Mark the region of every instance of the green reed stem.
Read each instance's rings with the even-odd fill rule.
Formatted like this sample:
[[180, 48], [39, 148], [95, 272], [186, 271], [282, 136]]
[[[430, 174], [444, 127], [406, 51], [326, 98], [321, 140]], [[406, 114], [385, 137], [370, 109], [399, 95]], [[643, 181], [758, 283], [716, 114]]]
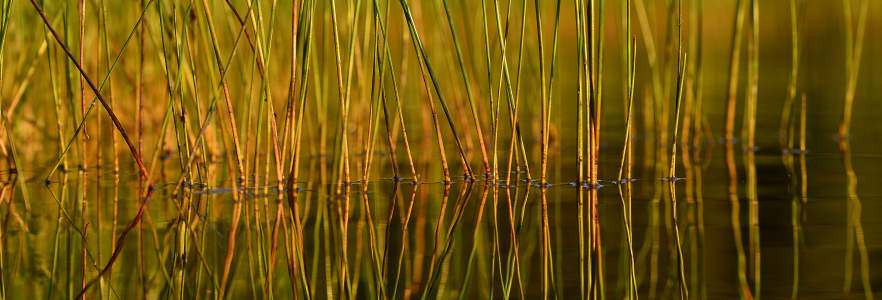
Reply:
[[[458, 135], [447, 105], [427, 53], [420, 38], [419, 34], [416, 29], [414, 20], [408, 4], [406, 0], [399, 0], [403, 9], [406, 21], [411, 35], [411, 39], [414, 45], [415, 50], [422, 59], [424, 65], [433, 84], [436, 93], [449, 124], [461, 157], [466, 163], [464, 166], [468, 176], [474, 176], [469, 164], [463, 147]], [[445, 181], [450, 181], [449, 175], [445, 175]], [[425, 74], [423, 75], [424, 81], [426, 80]]]
[[801, 46], [801, 36], [798, 27], [796, 0], [790, 0], [791, 50], [791, 66], [786, 95], [782, 112], [782, 117], [778, 134], [780, 140], [783, 148], [791, 117], [794, 98], [796, 97], [796, 86], [799, 67], [799, 57]]
[[[214, 60], [215, 66], [221, 74], [221, 86], [223, 90], [231, 128], [231, 132], [234, 144], [235, 156], [237, 160], [237, 164], [239, 173], [239, 179], [245, 183], [246, 176], [246, 171], [242, 162], [243, 156], [239, 140], [239, 134], [236, 126], [235, 118], [227, 84], [225, 73], [229, 67], [229, 60], [226, 66], [221, 66], [222, 62], [219, 51], [219, 46], [210, 9], [206, 0], [202, 0], [203, 6], [203, 12], [206, 22], [209, 34], [213, 47]], [[238, 46], [238, 41], [241, 37], [241, 33], [245, 30], [244, 24], [234, 43], [233, 54]], [[253, 8], [253, 4], [255, 0], [252, 0], [249, 6], [249, 11], [246, 15], [246, 19], [250, 15]], [[213, 92], [216, 96], [218, 91]]]
[[[76, 138], [85, 125], [85, 119], [94, 107], [97, 100], [100, 100], [102, 104], [109, 113], [112, 109], [112, 107], [107, 105], [100, 95], [91, 101], [91, 103], [84, 116], [67, 145], [62, 152], [59, 159], [50, 171], [45, 180], [49, 180], [56, 170], [65, 160], [65, 156]], [[109, 68], [107, 74], [102, 82], [101, 86], [97, 89], [96, 94], [103, 90], [104, 86], [109, 80], [113, 70], [123, 53], [129, 42], [141, 24], [149, 6], [152, 4], [153, 0], [149, 0], [134, 27], [123, 44], [120, 51]], [[49, 22], [44, 18], [47, 26], [53, 34], [58, 39], [57, 35], [52, 28]], [[60, 40], [59, 43], [65, 52], [69, 52]], [[125, 132], [116, 120], [117, 127], [121, 132]], [[106, 28], [104, 34], [106, 39]], [[128, 137], [125, 138], [128, 143]], [[110, 100], [114, 100], [112, 96]]]
[[[521, 82], [520, 77], [524, 51], [523, 46], [526, 39], [525, 33], [526, 25], [526, 0], [522, 0], [521, 5], [524, 9], [522, 10], [521, 21], [520, 40], [518, 54], [518, 66], [515, 77], [516, 84], [514, 92], [511, 87], [511, 82], [506, 53], [507, 45], [507, 30], [504, 36], [502, 29], [502, 24], [499, 13], [499, 4], [498, 0], [494, 0], [494, 5], [497, 24], [497, 33], [499, 42], [502, 50], [501, 54], [502, 60], [501, 75], [499, 81], [499, 91], [497, 95], [497, 99], [501, 98], [502, 87], [505, 86], [506, 98], [508, 100], [509, 116], [513, 130], [512, 135], [512, 146], [516, 137], [522, 156], [518, 156], [514, 150], [514, 145], [510, 153], [509, 162], [507, 172], [506, 184], [510, 184], [511, 174], [511, 160], [514, 158], [523, 158], [524, 165], [527, 179], [531, 179], [528, 160], [518, 120], [518, 108]], [[509, 24], [509, 20], [510, 14], [506, 14], [506, 24]], [[507, 9], [511, 10], [511, 4]]]
[[731, 144], [733, 136], [735, 113], [735, 108], [737, 91], [740, 55], [746, 7], [750, 0], [739, 0], [736, 6], [737, 8], [734, 28], [732, 50], [729, 71], [729, 78], [727, 103], [725, 134], [726, 142]]
[[846, 26], [846, 61], [845, 65], [847, 82], [844, 109], [843, 114], [838, 133], [841, 140], [849, 137], [852, 114], [852, 109], [861, 62], [865, 34], [868, 9], [868, 0], [862, 0], [860, 3], [859, 14], [856, 34], [853, 37], [852, 30], [852, 18], [851, 1], [843, 1]]
[[450, 11], [448, 0], [444, 0], [443, 2], [447, 18], [457, 55], [461, 73], [471, 109], [476, 131], [481, 149], [482, 157], [485, 169], [485, 174], [490, 174], [491, 170], [486, 151], [487, 148], [485, 144], [480, 122], [478, 117], [478, 113], [475, 107], [474, 101], [471, 89], [471, 82], [469, 79], [459, 41], [454, 24], [453, 17]]
[[[389, 62], [390, 76], [396, 103], [398, 118], [402, 130], [402, 134], [404, 141], [413, 180], [417, 182], [417, 177], [407, 135], [406, 130], [399, 93], [399, 89], [395, 74], [394, 67], [388, 43], [389, 38], [385, 29], [388, 27], [389, 17], [388, 9], [392, 5], [387, 5], [387, 18], [384, 23], [383, 16], [379, 14], [379, 6], [377, 1], [373, 1], [375, 11], [378, 15], [379, 23], [383, 39], [383, 59]], [[385, 90], [383, 90], [383, 98], [385, 102]], [[382, 64], [385, 68], [385, 63]], [[381, 77], [382, 82], [383, 77]]]
[[[26, 211], [31, 211], [30, 199], [25, 180], [23, 166], [20, 159], [16, 145], [15, 140], [9, 119], [9, 112], [3, 110], [3, 99], [1, 94], [0, 97], [0, 114], [2, 114], [2, 121], [5, 123], [7, 138], [10, 144], [11, 152], [15, 165], [14, 169], [16, 174], [16, 179], [21, 187]], [[4, 6], [2, 25], [0, 25], [0, 56], [2, 56], [5, 48], [7, 35], [9, 27], [9, 11], [11, 3], [7, 2]], [[4, 62], [1, 58], [0, 61], [0, 78], [2, 78], [2, 73]], [[2, 295], [5, 295], [5, 291], [3, 291]]]

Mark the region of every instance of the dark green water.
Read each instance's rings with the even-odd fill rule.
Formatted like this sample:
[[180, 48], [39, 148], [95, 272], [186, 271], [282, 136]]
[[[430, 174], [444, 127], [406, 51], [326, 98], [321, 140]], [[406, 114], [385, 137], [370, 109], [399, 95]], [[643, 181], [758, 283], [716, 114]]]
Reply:
[[[879, 142], [854, 140], [851, 153], [840, 152], [833, 136], [810, 136], [807, 154], [782, 153], [776, 146], [762, 146], [751, 156], [736, 143], [732, 152], [737, 179], [730, 179], [725, 146], [715, 143], [690, 151], [687, 169], [679, 152], [676, 191], [679, 229], [687, 288], [692, 299], [738, 299], [742, 286], [768, 300], [795, 296], [800, 299], [863, 299], [882, 289], [882, 225], [879, 221], [882, 173], [878, 171], [882, 158], [871, 149]], [[580, 294], [578, 213], [580, 196], [588, 204], [590, 189], [573, 187], [574, 164], [562, 150], [550, 153], [549, 181], [555, 185], [544, 190], [520, 180], [515, 187], [489, 186], [483, 181], [472, 184], [459, 180], [449, 187], [437, 182], [442, 178], [429, 178], [419, 185], [374, 177], [363, 195], [361, 184], [341, 189], [344, 195], [332, 197], [338, 186], [317, 182], [321, 172], [315, 171], [311, 182], [301, 182], [297, 200], [303, 221], [304, 261], [315, 298], [339, 297], [336, 266], [340, 263], [340, 215], [344, 202], [349, 201], [348, 261], [350, 274], [358, 274], [357, 298], [378, 298], [371, 271], [370, 239], [373, 235], [377, 252], [388, 257], [387, 276], [392, 276], [401, 267], [397, 298], [419, 297], [425, 290], [436, 245], [445, 258], [436, 258], [439, 280], [428, 296], [449, 299], [464, 293], [466, 298], [502, 297], [500, 257], [507, 258], [512, 244], [510, 221], [515, 223], [524, 298], [541, 298], [541, 199], [544, 193], [547, 203], [554, 290], [559, 299], [575, 299]], [[21, 186], [5, 184], [4, 197], [15, 191], [12, 203], [4, 203], [4, 275], [8, 294], [27, 298], [66, 297], [81, 290], [81, 238], [59, 211], [58, 198], [71, 216], [80, 216], [82, 187], [87, 188], [85, 206], [90, 251], [97, 261], [106, 262], [111, 252], [111, 233], [119, 234], [137, 212], [137, 175], [127, 170], [118, 175], [106, 169], [90, 168], [85, 174], [74, 172], [57, 175], [61, 182], [42, 184], [40, 170], [27, 173], [31, 211], [24, 210]], [[632, 206], [636, 279], [641, 299], [669, 299], [677, 292], [676, 252], [672, 237], [670, 184], [655, 173], [667, 174], [667, 160], [658, 166], [643, 163], [650, 142], [636, 141]], [[140, 241], [143, 237], [149, 296], [163, 298], [170, 292], [160, 266], [168, 272], [174, 267], [169, 253], [176, 247], [177, 216], [169, 171], [150, 203], [143, 233], [135, 229], [109, 275], [116, 294], [125, 299], [140, 294]], [[602, 270], [602, 293], [611, 299], [623, 297], [628, 281], [627, 263], [628, 251], [618, 184], [614, 184], [620, 159], [615, 146], [605, 147], [600, 166], [602, 188], [597, 191]], [[268, 248], [269, 232], [275, 218], [275, 189], [258, 189], [245, 192], [243, 222], [251, 223], [250, 230], [239, 226], [229, 289], [233, 298], [248, 298], [262, 294], [263, 262], [258, 262], [262, 242]], [[200, 216], [189, 221], [200, 242], [206, 265], [214, 274], [223, 268], [234, 205], [225, 165], [208, 165], [209, 186], [192, 189], [193, 208]], [[187, 254], [188, 297], [212, 298], [213, 290], [205, 274], [194, 286], [199, 259], [192, 249]], [[274, 280], [275, 297], [291, 298], [291, 282], [285, 269], [288, 257], [279, 253]], [[411, 211], [407, 234], [402, 238], [402, 222]], [[381, 164], [378, 174], [392, 174], [388, 166]], [[290, 194], [284, 194], [283, 207], [288, 213]], [[389, 278], [386, 287], [389, 298], [395, 281]], [[171, 171], [176, 162], [166, 160], [165, 167]], [[118, 214], [116, 228], [112, 227], [114, 211]], [[440, 225], [440, 246], [434, 243]], [[498, 234], [499, 254], [493, 249]], [[104, 286], [104, 298], [113, 294]], [[98, 275], [93, 268], [87, 279]], [[511, 297], [520, 294], [514, 286]], [[755, 167], [755, 180], [749, 177]]]

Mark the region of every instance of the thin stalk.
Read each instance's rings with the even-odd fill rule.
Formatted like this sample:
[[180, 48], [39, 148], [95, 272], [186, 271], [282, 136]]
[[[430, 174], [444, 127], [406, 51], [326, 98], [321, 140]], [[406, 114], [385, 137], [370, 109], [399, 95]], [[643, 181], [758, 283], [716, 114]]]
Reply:
[[754, 294], [756, 299], [760, 299], [761, 268], [759, 214], [759, 204], [757, 199], [756, 182], [756, 170], [754, 141], [756, 133], [756, 107], [758, 87], [759, 63], [759, 12], [758, 3], [754, 0], [751, 4], [751, 9], [750, 28], [748, 32], [748, 61], [750, 69], [748, 69], [748, 78], [749, 82], [745, 115], [747, 119], [747, 143], [746, 147], [747, 155], [747, 194], [750, 202], [749, 209], [750, 234], [749, 241], [751, 253], [751, 265], [754, 287]]
[[[97, 91], [101, 91], [109, 80], [113, 70], [122, 55], [123, 51], [140, 26], [149, 7], [153, 0], [150, 0], [142, 11], [138, 21], [130, 33], [114, 61], [111, 65], [105, 77]], [[74, 140], [85, 125], [85, 117], [78, 126], [69, 142], [62, 152], [58, 160], [46, 178], [47, 181], [55, 171], [65, 160], [65, 155], [73, 144]], [[111, 106], [107, 105], [102, 96], [97, 96], [91, 103], [85, 115], [88, 116], [98, 100], [108, 112], [112, 111], [113, 97], [111, 88]], [[73, 58], [52, 28], [48, 20], [44, 19], [47, 26], [56, 38], [63, 49], [73, 61]], [[120, 132], [124, 131], [117, 119], [114, 124]], [[131, 145], [131, 143], [126, 135], [124, 138], [130, 146], [131, 152], [137, 152]], [[118, 173], [118, 162], [116, 162], [115, 168]], [[81, 70], [82, 73], [86, 72]], [[113, 118], [115, 119], [115, 114]], [[106, 29], [105, 34], [106, 37]]]
[[[499, 93], [503, 92], [502, 91], [503, 82], [506, 89], [506, 99], [508, 100], [509, 114], [509, 118], [513, 129], [511, 134], [512, 138], [511, 147], [507, 173], [506, 184], [510, 184], [511, 174], [511, 158], [523, 159], [524, 166], [528, 181], [532, 178], [529, 169], [529, 165], [525, 148], [518, 120], [518, 113], [520, 89], [521, 82], [520, 77], [524, 51], [524, 42], [526, 39], [525, 31], [527, 22], [526, 21], [526, 0], [522, 0], [521, 4], [522, 8], [520, 38], [517, 67], [515, 78], [516, 85], [514, 91], [512, 90], [509, 70], [506, 56], [507, 42], [507, 24], [505, 36], [503, 33], [499, 11], [499, 4], [498, 0], [494, 0], [494, 5], [497, 23], [497, 31], [498, 37], [502, 50], [502, 62]], [[514, 145], [516, 139], [520, 149], [520, 157], [514, 150]], [[506, 24], [509, 23], [510, 14], [506, 14]], [[498, 94], [497, 99], [502, 97]], [[510, 10], [512, 5], [507, 8]]]
[[[628, 270], [630, 271], [628, 295], [629, 299], [638, 299], [637, 291], [632, 232], [633, 232], [631, 214], [631, 182], [630, 165], [632, 146], [632, 140], [631, 136], [632, 128], [633, 93], [636, 56], [636, 35], [628, 45], [628, 52], [630, 65], [627, 72], [628, 80], [628, 99], [625, 144], [623, 151], [621, 164], [619, 170], [618, 178], [619, 186], [619, 193], [623, 203], [623, 218], [627, 236], [630, 257]], [[622, 193], [621, 186], [627, 183], [627, 202]], [[622, 173], [625, 165], [627, 159], [627, 176], [623, 180]]]
[[675, 239], [677, 255], [678, 285], [681, 299], [689, 299], [688, 290], [685, 277], [684, 258], [682, 250], [678, 222], [678, 216], [677, 201], [675, 191], [675, 184], [677, 180], [675, 173], [676, 169], [677, 137], [679, 130], [680, 114], [683, 92], [687, 62], [687, 57], [682, 48], [682, 0], [678, 2], [678, 51], [680, 59], [678, 59], [678, 71], [676, 97], [676, 102], [675, 125], [673, 135], [671, 157], [670, 173], [669, 179], [671, 194], [672, 221]]
[[750, 0], [738, 0], [736, 6], [737, 8], [735, 20], [731, 56], [730, 55], [729, 78], [726, 109], [725, 137], [727, 145], [733, 142], [733, 138], [736, 100], [741, 49], [743, 30], [744, 26], [745, 12]]
[[[214, 59], [219, 72], [222, 74], [221, 79], [228, 116], [230, 122], [232, 136], [234, 144], [235, 156], [237, 163], [240, 181], [245, 182], [247, 177], [243, 162], [243, 156], [239, 140], [239, 134], [237, 128], [228, 86], [224, 75], [228, 67], [222, 66], [222, 62], [219, 51], [218, 41], [211, 12], [208, 4], [206, 0], [202, 0], [203, 6], [203, 13], [207, 20], [206, 23], [209, 30], [210, 37], [214, 47]], [[248, 13], [246, 14], [246, 18], [250, 15], [253, 7], [254, 0], [252, 0]], [[241, 31], [237, 38], [235, 49], [241, 36]], [[242, 27], [244, 32], [244, 24]]]
[[142, 161], [141, 157], [129, 138], [116, 115], [107, 103], [97, 87], [93, 83], [79, 63], [70, 52], [49, 22], [42, 10], [35, 0], [31, 0], [31, 2], [41, 17], [45, 24], [52, 33], [58, 43], [80, 72], [86, 82], [97, 96], [102, 105], [110, 116], [114, 124], [125, 140], [131, 151], [133, 156], [146, 180], [149, 184], [147, 193], [148, 197], [152, 195], [154, 185]]
[[486, 151], [487, 148], [484, 141], [481, 123], [478, 117], [478, 113], [474, 103], [471, 86], [459, 41], [456, 32], [452, 15], [448, 4], [448, 0], [444, 0], [443, 2], [447, 18], [457, 55], [460, 68], [468, 98], [469, 104], [471, 108], [476, 133], [478, 137], [479, 143], [481, 149], [482, 157], [485, 169], [485, 175], [491, 174], [491, 170]]
[[[452, 133], [460, 154], [461, 159], [466, 163], [465, 165], [467, 176], [474, 176], [469, 164], [463, 147], [458, 135], [443, 94], [434, 71], [419, 35], [416, 29], [414, 20], [408, 4], [406, 0], [399, 0], [403, 9], [406, 21], [411, 35], [411, 39], [414, 46], [415, 50], [422, 59], [424, 65], [432, 82], [439, 101], [446, 116]], [[445, 182], [450, 182], [449, 173], [445, 172]], [[423, 80], [428, 82], [425, 72], [423, 74]], [[440, 128], [436, 127], [436, 131], [439, 131], [439, 141], [440, 139]], [[445, 168], [446, 171], [446, 163]]]
[[790, 123], [794, 98], [796, 97], [796, 86], [799, 67], [799, 60], [801, 36], [798, 27], [796, 0], [790, 0], [791, 50], [791, 67], [786, 95], [782, 112], [782, 118], [779, 127], [778, 137], [781, 142], [783, 149], [785, 144], [787, 131]]
[[852, 110], [860, 67], [864, 41], [869, 1], [861, 0], [856, 35], [852, 37], [852, 21], [850, 1], [843, 1], [846, 24], [846, 74], [847, 86], [843, 114], [838, 133], [840, 139], [847, 139], [849, 135], [852, 115]]
[[[11, 152], [14, 164], [14, 167], [10, 167], [16, 175], [15, 178], [22, 190], [25, 207], [27, 211], [31, 210], [29, 195], [25, 181], [23, 167], [16, 146], [10, 121], [8, 117], [10, 110], [3, 111], [3, 98], [0, 94], [0, 114], [2, 114], [2, 120], [5, 125], [7, 138], [10, 142]], [[9, 22], [11, 1], [7, 1], [4, 6], [2, 25], [0, 28], [0, 56], [5, 51], [6, 39], [9, 28]], [[5, 298], [6, 292], [4, 283], [3, 288], [0, 292], [0, 296]], [[0, 59], [0, 75], [2, 75], [3, 65], [4, 60]]]

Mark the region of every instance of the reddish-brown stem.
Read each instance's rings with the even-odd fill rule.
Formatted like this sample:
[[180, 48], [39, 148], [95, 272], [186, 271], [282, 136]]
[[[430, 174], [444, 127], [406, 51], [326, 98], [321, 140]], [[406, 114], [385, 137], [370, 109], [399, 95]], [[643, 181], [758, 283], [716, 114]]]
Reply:
[[150, 178], [142, 159], [139, 153], [131, 141], [122, 125], [116, 115], [103, 96], [81, 66], [79, 62], [73, 55], [62, 41], [55, 30], [52, 26], [42, 10], [35, 0], [31, 0], [31, 2], [41, 17], [45, 24], [61, 47], [76, 67], [80, 72], [83, 78], [96, 95], [127, 144], [137, 164], [145, 179], [149, 184], [147, 191], [148, 199], [152, 195], [152, 191], [155, 186]]

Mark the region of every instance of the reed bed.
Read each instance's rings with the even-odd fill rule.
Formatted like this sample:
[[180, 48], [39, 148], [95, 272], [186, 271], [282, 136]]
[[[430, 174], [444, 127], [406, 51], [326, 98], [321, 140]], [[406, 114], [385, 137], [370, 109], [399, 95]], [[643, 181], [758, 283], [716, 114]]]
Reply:
[[[858, 80], [875, 15], [869, 0], [843, 0], [844, 62], [842, 112], [835, 127], [808, 117], [831, 102], [811, 102], [803, 48], [811, 37], [806, 18], [814, 3], [792, 0], [783, 5], [740, 0], [725, 4], [699, 0], [582, 0], [566, 1], [356, 0], [92, 1], [0, 1], [0, 151], [8, 171], [0, 174], [0, 299], [345, 299], [713, 299], [724, 294], [751, 300], [776, 292], [777, 281], [768, 279], [768, 232], [763, 223], [762, 181], [766, 150], [780, 155], [786, 175], [792, 263], [786, 296], [795, 299], [806, 295], [809, 191], [810, 146], [818, 130], [834, 131], [844, 170], [845, 240], [841, 295], [872, 297], [877, 275], [869, 262], [879, 249], [872, 239], [874, 225], [862, 225], [861, 196], [851, 143], [853, 120], [866, 121], [864, 82]], [[790, 67], [785, 85], [773, 80], [766, 34], [778, 37], [788, 34]], [[729, 252], [727, 294], [708, 284], [712, 267], [710, 240], [725, 240]], [[723, 220], [724, 238], [714, 237], [706, 227], [706, 215]], [[765, 130], [768, 107], [775, 107], [774, 136], [770, 143]], [[788, 19], [786, 31], [770, 27], [775, 18]], [[782, 96], [770, 105], [765, 90], [778, 90]], [[859, 257], [859, 288], [854, 282], [855, 250]]]

